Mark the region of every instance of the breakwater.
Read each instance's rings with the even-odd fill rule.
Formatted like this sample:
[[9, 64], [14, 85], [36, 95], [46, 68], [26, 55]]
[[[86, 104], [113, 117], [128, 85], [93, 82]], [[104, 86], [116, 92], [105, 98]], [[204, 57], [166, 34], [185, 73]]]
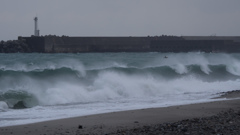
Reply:
[[190, 52], [194, 51], [211, 52], [225, 52], [229, 53], [234, 52], [240, 52], [240, 36], [230, 37], [205, 36], [180, 36], [182, 37], [174, 36], [157, 36], [151, 37], [153, 36], [143, 37], [75, 37], [61, 36], [63, 37], [55, 36], [45, 36], [43, 37], [34, 36], [30, 37], [19, 37], [18, 40], [23, 41], [31, 48], [32, 52], [51, 53], [71, 53], [94, 52]]
[[26, 53], [31, 52], [31, 50], [27, 44], [22, 40], [10, 40], [8, 41], [1, 41], [0, 44], [0, 53]]

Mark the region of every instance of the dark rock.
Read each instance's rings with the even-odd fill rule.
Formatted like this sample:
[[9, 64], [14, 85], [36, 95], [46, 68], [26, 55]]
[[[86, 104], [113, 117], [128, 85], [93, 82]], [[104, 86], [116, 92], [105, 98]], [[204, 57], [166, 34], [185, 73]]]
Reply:
[[13, 107], [13, 109], [23, 109], [27, 108], [24, 103], [23, 101], [18, 101]]
[[29, 46], [29, 45], [26, 44], [24, 40], [11, 40], [7, 41], [1, 41], [0, 44], [0, 53], [19, 53], [17, 52], [22, 53], [27, 53], [31, 52], [31, 50]]
[[82, 129], [83, 127], [84, 126], [80, 125], [79, 124], [78, 129]]
[[181, 131], [186, 132], [188, 131], [186, 127], [185, 127], [181, 129]]

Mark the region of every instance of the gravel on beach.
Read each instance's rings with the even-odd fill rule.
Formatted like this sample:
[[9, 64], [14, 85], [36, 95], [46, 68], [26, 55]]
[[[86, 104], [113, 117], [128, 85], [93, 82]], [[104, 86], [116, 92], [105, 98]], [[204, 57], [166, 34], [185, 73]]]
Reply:
[[209, 134], [218, 135], [239, 135], [240, 133], [240, 111], [236, 111], [232, 109], [229, 110], [224, 112], [222, 112], [214, 116], [201, 118], [188, 119], [180, 121], [173, 123], [167, 123], [155, 125], [152, 125], [144, 126], [140, 128], [136, 128], [125, 130], [118, 130], [117, 132], [108, 134], [109, 135], [162, 135], [160, 134], [169, 135], [211, 135]]

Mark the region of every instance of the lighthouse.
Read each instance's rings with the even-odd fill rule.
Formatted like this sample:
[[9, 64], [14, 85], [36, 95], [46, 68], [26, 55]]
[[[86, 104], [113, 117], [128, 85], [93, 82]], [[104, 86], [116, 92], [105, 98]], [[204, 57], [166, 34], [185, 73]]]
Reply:
[[40, 30], [38, 28], [38, 18], [36, 16], [34, 19], [34, 36], [39, 36], [40, 34]]

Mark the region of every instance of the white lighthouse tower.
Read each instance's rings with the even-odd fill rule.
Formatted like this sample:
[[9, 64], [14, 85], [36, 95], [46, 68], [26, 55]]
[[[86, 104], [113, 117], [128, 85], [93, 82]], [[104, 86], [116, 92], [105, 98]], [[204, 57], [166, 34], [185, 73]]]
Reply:
[[38, 18], [36, 16], [34, 19], [35, 24], [34, 29], [35, 27], [34, 32], [34, 36], [39, 36], [40, 34], [40, 30], [38, 28]]

